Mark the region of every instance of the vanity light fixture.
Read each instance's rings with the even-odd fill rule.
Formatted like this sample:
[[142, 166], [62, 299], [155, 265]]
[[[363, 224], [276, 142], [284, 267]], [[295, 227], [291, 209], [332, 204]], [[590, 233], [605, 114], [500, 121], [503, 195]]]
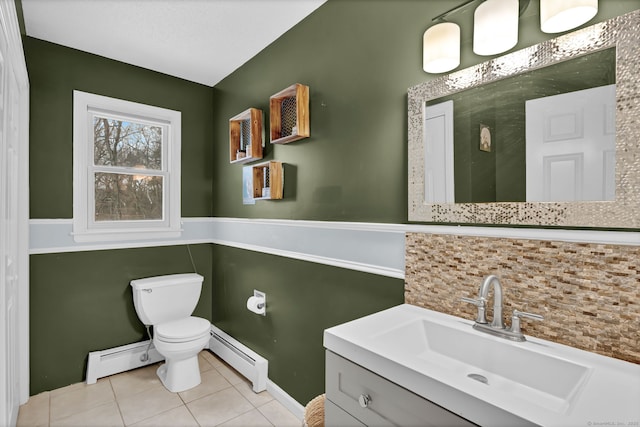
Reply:
[[598, 10], [598, 0], [541, 0], [540, 5], [540, 20], [541, 30], [546, 33], [558, 33], [567, 31], [577, 27], [585, 23], [595, 16]]
[[460, 28], [457, 24], [448, 22], [442, 22], [431, 27], [426, 30], [423, 37], [423, 68], [425, 72], [432, 73], [443, 73], [455, 69], [460, 63]]
[[[463, 3], [439, 15], [432, 19], [436, 24], [426, 30], [423, 37], [423, 68], [426, 73], [443, 73], [455, 69], [460, 63], [460, 28], [457, 24], [445, 21], [446, 16], [456, 13], [470, 5], [480, 3], [474, 14], [474, 26], [473, 49], [477, 55], [493, 55], [507, 51], [516, 45], [518, 40], [518, 24], [519, 18], [529, 5], [530, 0], [468, 0]], [[564, 0], [551, 0], [561, 2]]]
[[473, 52], [483, 56], [499, 54], [512, 48], [517, 44], [518, 38], [519, 0], [486, 0], [477, 7], [474, 13]]

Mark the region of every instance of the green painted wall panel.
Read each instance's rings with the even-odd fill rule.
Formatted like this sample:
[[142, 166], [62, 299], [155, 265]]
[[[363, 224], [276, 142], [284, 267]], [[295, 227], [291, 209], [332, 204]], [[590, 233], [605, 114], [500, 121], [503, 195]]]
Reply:
[[[431, 24], [431, 18], [463, 2], [399, 0], [331, 0], [214, 88], [214, 152], [213, 213], [221, 217], [270, 218], [406, 223], [407, 219], [407, 88], [436, 77], [422, 72], [422, 34]], [[214, 288], [213, 315], [214, 323], [271, 361], [269, 377], [302, 404], [324, 390], [322, 332], [324, 328], [403, 302], [402, 281], [223, 247], [214, 247]], [[285, 198], [280, 201], [242, 205], [242, 167], [228, 162], [228, 119], [252, 106], [264, 110], [267, 138], [269, 133], [269, 96], [296, 82], [310, 85], [311, 138], [290, 144], [271, 146], [267, 140], [264, 157], [285, 162]], [[538, 0], [532, 0], [521, 21], [519, 49], [553, 37], [539, 32]], [[462, 26], [462, 68], [488, 60], [471, 53], [473, 7], [451, 17]], [[592, 22], [601, 21], [640, 8], [640, 0], [621, 2], [600, 2], [600, 12]], [[268, 316], [264, 318], [246, 311], [245, 304], [254, 289], [267, 291]]]
[[[214, 102], [215, 129], [213, 206], [214, 216], [381, 222], [407, 223], [407, 88], [436, 77], [422, 71], [422, 37], [434, 17], [462, 3], [449, 0], [330, 0], [312, 14], [215, 87]], [[228, 119], [249, 107], [261, 108], [264, 112], [268, 136], [269, 96], [296, 82], [310, 85], [311, 138], [290, 144], [271, 146], [267, 140], [266, 157], [291, 164], [291, 173], [285, 173], [285, 199], [277, 202], [243, 206], [241, 194], [241, 166], [228, 163]], [[555, 36], [539, 31], [539, 0], [532, 0], [520, 20], [518, 50]], [[471, 48], [473, 8], [472, 4], [448, 18], [462, 26], [462, 61], [460, 69], [483, 62], [490, 58], [474, 55]], [[599, 12], [591, 23], [597, 22], [640, 8], [640, 0], [601, 1]]]
[[212, 114], [212, 88], [180, 79], [25, 36], [23, 41], [31, 88], [30, 103], [30, 218], [72, 218], [73, 178], [72, 158], [73, 152], [72, 127], [73, 89], [181, 111], [182, 115], [182, 217], [207, 216], [211, 215], [212, 155], [211, 142], [213, 133]]
[[[324, 329], [404, 302], [404, 281], [391, 278], [271, 255], [222, 246], [214, 246], [212, 319], [214, 324], [269, 360], [269, 378], [303, 405], [316, 395], [324, 393], [324, 349], [322, 343]], [[267, 315], [263, 317], [247, 310], [246, 302], [255, 289], [265, 292], [267, 301]]]
[[[23, 40], [31, 87], [30, 100], [30, 198], [31, 218], [72, 218], [72, 173], [72, 93], [74, 89], [182, 111], [182, 217], [211, 215], [212, 156], [212, 88], [31, 38], [25, 36]], [[31, 357], [31, 394], [84, 380], [87, 352], [131, 343], [143, 339], [143, 328], [134, 312], [128, 282], [133, 278], [191, 271], [191, 265], [184, 245], [171, 248], [157, 248], [37, 255], [31, 257], [30, 299]], [[208, 281], [196, 314], [206, 318], [211, 317], [210, 245], [197, 246], [196, 262]]]
[[[132, 293], [129, 282], [134, 279], [166, 274], [193, 272], [191, 260], [186, 246], [167, 247], [37, 255], [32, 255], [30, 261], [30, 394], [35, 394], [85, 380], [88, 352], [106, 349], [136, 342], [146, 339], [146, 332], [135, 311]], [[190, 248], [197, 271], [205, 277], [202, 293], [194, 315], [211, 320], [212, 285], [210, 269], [212, 252], [211, 245], [197, 245]]]

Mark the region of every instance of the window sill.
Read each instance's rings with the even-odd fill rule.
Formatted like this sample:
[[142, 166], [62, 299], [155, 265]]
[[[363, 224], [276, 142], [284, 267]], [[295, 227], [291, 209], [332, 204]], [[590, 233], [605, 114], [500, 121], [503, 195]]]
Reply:
[[151, 240], [158, 239], [177, 238], [181, 237], [182, 229], [159, 230], [157, 229], [119, 229], [117, 230], [98, 230], [75, 232], [71, 233], [75, 242], [79, 243], [88, 242], [110, 242], [117, 241], [140, 240]]

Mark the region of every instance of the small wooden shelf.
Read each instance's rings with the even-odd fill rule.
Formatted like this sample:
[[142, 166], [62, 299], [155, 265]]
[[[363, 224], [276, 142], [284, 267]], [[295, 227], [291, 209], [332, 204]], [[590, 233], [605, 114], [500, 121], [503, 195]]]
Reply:
[[[282, 162], [272, 161], [257, 164], [252, 166], [253, 176], [253, 198], [256, 200], [269, 200], [282, 199], [283, 197], [284, 176], [283, 171], [283, 166]], [[264, 195], [263, 189], [268, 189], [269, 193]]]
[[229, 121], [229, 137], [230, 163], [238, 163], [240, 164], [262, 159], [263, 155], [263, 114], [261, 110], [254, 108], [250, 108], [245, 111], [233, 117]]
[[269, 97], [270, 99], [270, 140], [272, 144], [284, 144], [299, 140], [310, 136], [309, 113], [309, 87], [301, 84], [295, 84]]

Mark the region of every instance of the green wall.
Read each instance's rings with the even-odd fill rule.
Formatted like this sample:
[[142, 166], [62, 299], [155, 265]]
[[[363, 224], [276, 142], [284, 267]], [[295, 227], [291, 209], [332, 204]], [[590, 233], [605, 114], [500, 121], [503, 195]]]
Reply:
[[[194, 272], [186, 245], [148, 249], [129, 249], [37, 255], [32, 255], [30, 261], [30, 394], [35, 394], [85, 380], [87, 356], [89, 352], [111, 348], [147, 339], [145, 328], [138, 318], [133, 305], [133, 297], [129, 282], [133, 279], [166, 274]], [[205, 279], [201, 297], [194, 314], [211, 320], [212, 281], [211, 276], [211, 245], [197, 245], [190, 247], [197, 270]]]
[[72, 111], [73, 89], [180, 111], [182, 112], [182, 217], [211, 216], [212, 152], [213, 125], [211, 119], [213, 112], [211, 88], [183, 80], [28, 37], [23, 41], [31, 89], [30, 106], [30, 218], [72, 218], [73, 171], [72, 164], [73, 143], [72, 134]]
[[[30, 200], [31, 218], [72, 218], [72, 93], [74, 89], [182, 111], [182, 217], [205, 217], [211, 215], [212, 156], [212, 88], [31, 38], [25, 37], [23, 41], [30, 81]], [[129, 281], [134, 278], [193, 271], [186, 246], [35, 255], [30, 257], [30, 335], [31, 395], [84, 380], [88, 352], [127, 344], [145, 339], [144, 328], [135, 315]], [[197, 313], [206, 318], [211, 319], [211, 245], [200, 245], [192, 248], [196, 265], [206, 279]]]
[[[213, 214], [220, 217], [260, 218], [397, 223], [407, 223], [407, 88], [436, 77], [422, 72], [422, 34], [431, 23], [431, 18], [462, 2], [399, 0], [330, 0], [315, 12], [214, 88], [214, 147]], [[402, 280], [388, 278], [222, 247], [214, 247], [214, 281], [213, 322], [270, 360], [269, 377], [303, 405], [312, 397], [324, 391], [322, 333], [323, 328], [403, 302]], [[228, 119], [250, 107], [264, 110], [267, 136], [269, 119], [269, 96], [294, 83], [302, 83], [310, 86], [311, 138], [284, 145], [266, 145], [265, 158], [285, 162], [285, 198], [280, 201], [259, 201], [254, 205], [242, 205], [242, 166], [228, 162]], [[551, 37], [539, 31], [538, 2], [533, 0], [521, 20], [519, 49]], [[462, 26], [462, 68], [488, 60], [471, 53], [472, 7], [455, 17]], [[640, 7], [640, 0], [620, 2], [600, 2], [600, 12], [593, 21], [601, 21]], [[264, 318], [248, 312], [243, 305], [254, 289], [267, 292], [268, 315]]]
[[[326, 328], [403, 303], [403, 281], [386, 277], [276, 256], [220, 246], [214, 246], [213, 281], [213, 323], [269, 360], [269, 378], [303, 405], [318, 394], [324, 392], [324, 351], [322, 343], [323, 332]], [[255, 288], [266, 293], [267, 301], [267, 315], [263, 317], [246, 310], [246, 299], [252, 295]]]
[[[215, 87], [214, 97], [215, 139], [213, 203], [215, 216], [406, 223], [407, 219], [407, 88], [436, 77], [422, 71], [422, 34], [432, 24], [431, 18], [461, 3], [448, 0], [433, 1], [399, 0], [330, 0], [311, 15]], [[241, 194], [241, 166], [228, 162], [228, 119], [250, 107], [264, 110], [268, 136], [269, 96], [296, 82], [310, 85], [311, 138], [284, 145], [266, 146], [266, 158], [285, 162], [285, 200], [243, 206]], [[519, 49], [553, 37], [539, 30], [539, 1], [532, 0], [520, 21]], [[473, 6], [451, 15], [450, 20], [460, 23], [463, 43], [461, 69], [491, 59], [473, 54], [471, 47]], [[629, 0], [621, 2], [601, 1], [599, 13], [590, 23], [611, 18], [640, 7], [640, 0]]]

